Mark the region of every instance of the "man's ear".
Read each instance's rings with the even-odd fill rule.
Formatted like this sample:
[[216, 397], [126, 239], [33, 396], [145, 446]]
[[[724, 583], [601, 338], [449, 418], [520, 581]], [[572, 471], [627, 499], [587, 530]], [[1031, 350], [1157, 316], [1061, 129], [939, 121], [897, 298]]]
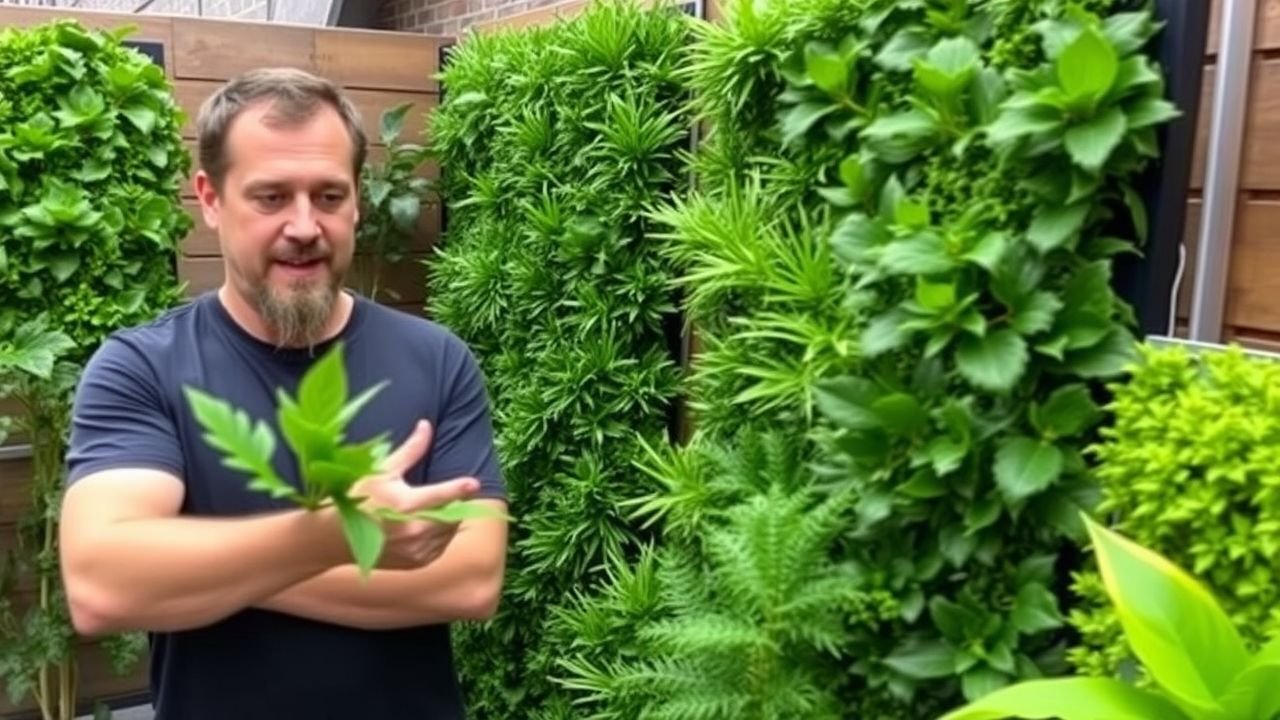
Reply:
[[203, 218], [207, 226], [211, 229], [218, 229], [219, 216], [219, 201], [217, 192], [211, 177], [202, 169], [197, 171], [193, 179], [194, 190], [200, 205]]

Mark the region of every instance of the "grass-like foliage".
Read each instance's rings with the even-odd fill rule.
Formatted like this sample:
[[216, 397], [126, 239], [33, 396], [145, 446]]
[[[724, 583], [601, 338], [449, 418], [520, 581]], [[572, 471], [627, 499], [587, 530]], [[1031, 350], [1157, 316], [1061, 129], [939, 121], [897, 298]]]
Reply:
[[677, 380], [672, 338], [672, 270], [646, 212], [659, 201], [685, 189], [689, 176], [679, 154], [687, 148], [693, 123], [685, 109], [687, 91], [677, 76], [687, 45], [688, 21], [675, 9], [646, 10], [629, 3], [597, 3], [581, 16], [553, 26], [471, 37], [456, 47], [442, 76], [446, 100], [431, 119], [431, 147], [440, 160], [448, 227], [430, 273], [430, 311], [475, 349], [493, 394], [498, 442], [513, 508], [523, 521], [513, 530], [507, 586], [498, 617], [486, 624], [458, 628], [457, 655], [470, 706], [480, 718], [576, 717], [563, 692], [550, 681], [561, 650], [549, 642], [548, 624], [571, 590], [589, 588], [606, 578], [605, 568], [633, 561], [644, 533], [618, 506], [645, 477], [632, 465], [645, 442], [666, 443]]

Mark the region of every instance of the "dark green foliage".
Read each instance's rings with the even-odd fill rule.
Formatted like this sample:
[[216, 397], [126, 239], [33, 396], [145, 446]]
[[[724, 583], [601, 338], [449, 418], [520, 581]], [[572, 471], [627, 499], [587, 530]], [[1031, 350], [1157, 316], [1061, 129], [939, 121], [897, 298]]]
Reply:
[[1094, 487], [1082, 452], [1102, 414], [1092, 399], [1100, 379], [1117, 376], [1134, 353], [1130, 311], [1110, 288], [1110, 258], [1139, 246], [1147, 228], [1130, 182], [1154, 154], [1153, 128], [1173, 116], [1157, 73], [1140, 50], [1155, 28], [1146, 14], [1094, 15], [1048, 3], [1018, 15], [1039, 38], [1039, 46], [995, 44], [989, 31], [1016, 13], [1012, 2], [902, 5], [832, 46], [809, 44], [795, 57], [787, 96], [825, 119], [796, 136], [799, 142], [828, 141], [846, 132], [850, 159], [840, 167], [841, 187], [826, 197], [846, 210], [831, 242], [853, 285], [847, 300], [869, 314], [858, 345], [865, 363], [856, 373], [820, 382], [817, 401], [833, 432], [826, 438], [833, 476], [851, 479], [860, 498], [846, 551], [872, 589], [893, 593], [902, 610], [892, 630], [867, 633], [852, 653], [860, 658], [850, 696], [864, 699], [885, 691], [920, 708], [937, 708], [982, 695], [1015, 679], [1062, 671], [1063, 623], [1058, 598], [1070, 547], [1083, 539], [1077, 511], [1090, 505]]
[[431, 181], [419, 174], [430, 153], [422, 144], [399, 141], [407, 114], [412, 110], [412, 103], [402, 103], [384, 111], [380, 118], [379, 138], [386, 149], [386, 159], [380, 163], [367, 162], [362, 169], [360, 222], [357, 229], [356, 246], [359, 252], [355, 259], [360, 280], [364, 281], [359, 290], [372, 299], [401, 301], [394, 289], [379, 287], [382, 271], [387, 264], [395, 264], [405, 259], [411, 241], [419, 231], [423, 207], [433, 190]]
[[[1156, 551], [1203, 580], [1220, 601], [1252, 651], [1280, 635], [1278, 557], [1280, 550], [1280, 410], [1277, 406], [1280, 368], [1274, 361], [1249, 357], [1238, 349], [1200, 354], [1177, 347], [1168, 349], [1146, 348], [1129, 376], [1112, 386], [1113, 398], [1107, 409], [1114, 418], [1090, 453], [1097, 461], [1102, 499], [1097, 511], [1111, 518], [1117, 531]], [[1082, 643], [1069, 652], [1069, 659], [1085, 675], [1146, 676], [1136, 664], [1095, 569], [1078, 575], [1074, 589], [1081, 598], [1080, 607], [1070, 615], [1071, 624], [1081, 633]]]
[[181, 140], [182, 113], [172, 96], [161, 68], [142, 55], [121, 45], [122, 32], [111, 35], [87, 31], [71, 21], [61, 21], [30, 29], [6, 29], [0, 36], [0, 296], [6, 300], [1, 313], [25, 320], [47, 310], [55, 326], [77, 343], [72, 357], [83, 361], [107, 332], [154, 316], [180, 298], [173, 268], [177, 247], [192, 225], [180, 206], [179, 187], [190, 171], [190, 158]]
[[633, 464], [644, 442], [665, 443], [677, 378], [667, 330], [674, 309], [670, 262], [662, 256], [646, 213], [655, 202], [683, 190], [689, 177], [678, 156], [687, 147], [692, 121], [685, 111], [686, 89], [674, 75], [682, 60], [688, 25], [678, 11], [644, 11], [626, 4], [601, 3], [578, 18], [547, 28], [472, 38], [458, 47], [442, 77], [447, 100], [432, 119], [432, 148], [441, 161], [449, 227], [431, 273], [431, 312], [475, 349], [491, 386], [502, 462], [518, 523], [513, 529], [507, 586], [499, 617], [486, 625], [460, 628], [457, 653], [470, 704], [479, 718], [574, 717], [565, 694], [550, 681], [561, 649], [549, 642], [549, 622], [572, 590], [588, 590], [606, 578], [605, 568], [627, 564], [637, 557], [643, 532], [618, 506], [645, 481]]
[[[837, 504], [843, 532], [807, 549], [842, 567], [845, 627], [829, 655], [795, 645], [773, 658], [789, 668], [792, 688], [822, 687], [808, 713], [839, 706], [840, 717], [928, 717], [1015, 679], [1062, 671], [1066, 631], [1059, 602], [1071, 556], [1061, 554], [1083, 538], [1077, 511], [1094, 501], [1083, 452], [1102, 414], [1092, 399], [1101, 381], [1117, 375], [1133, 354], [1130, 310], [1110, 289], [1110, 258], [1141, 245], [1147, 222], [1129, 184], [1154, 154], [1153, 129], [1171, 116], [1156, 70], [1139, 50], [1155, 29], [1146, 14], [1116, 14], [1113, 3], [1089, 3], [1102, 19], [1065, 3], [998, 0], [986, 2], [813, 0], [767, 3], [731, 2], [724, 26], [701, 25], [688, 75], [712, 130], [697, 157], [699, 192], [654, 214], [683, 273], [686, 305], [699, 342], [691, 393], [699, 437], [683, 459], [653, 465], [659, 489], [634, 501], [661, 532], [648, 565], [614, 572], [618, 585], [581, 603], [565, 622], [633, 638], [602, 652], [581, 646], [566, 662], [566, 684], [579, 690], [585, 717], [807, 717], [806, 712], [736, 705], [752, 674], [731, 688], [714, 680], [726, 666], [702, 663], [723, 646], [718, 613], [752, 613], [736, 596], [717, 593], [732, 570], [705, 550], [735, 535], [734, 517], [745, 517], [768, 492], [726, 499], [693, 472], [701, 443], [749, 443], [755, 425], [813, 438], [808, 492]], [[692, 687], [663, 685], [672, 667], [698, 667], [704, 682]], [[690, 640], [674, 644], [645, 644], [675, 626]], [[796, 510], [773, 497], [780, 518]], [[821, 513], [806, 513], [818, 538]], [[839, 668], [841, 684], [825, 683]]]

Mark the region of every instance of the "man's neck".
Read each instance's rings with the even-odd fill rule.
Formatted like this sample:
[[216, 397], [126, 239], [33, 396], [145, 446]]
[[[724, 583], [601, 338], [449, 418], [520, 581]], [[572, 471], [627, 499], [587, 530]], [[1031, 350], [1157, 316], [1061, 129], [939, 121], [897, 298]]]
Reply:
[[[279, 346], [279, 336], [275, 331], [262, 317], [260, 313], [237, 292], [225, 284], [218, 289], [217, 297], [232, 319], [237, 324], [253, 337], [263, 342]], [[337, 336], [346, 325], [351, 315], [355, 300], [346, 290], [338, 292], [329, 317], [322, 333], [312, 344], [318, 344]], [[283, 347], [295, 347], [289, 345]]]

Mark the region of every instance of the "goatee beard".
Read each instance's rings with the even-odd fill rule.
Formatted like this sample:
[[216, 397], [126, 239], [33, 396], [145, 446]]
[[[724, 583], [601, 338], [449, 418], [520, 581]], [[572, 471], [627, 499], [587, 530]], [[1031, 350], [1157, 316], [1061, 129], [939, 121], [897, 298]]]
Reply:
[[255, 302], [262, 317], [275, 333], [277, 349], [306, 347], [310, 351], [321, 339], [332, 312], [337, 292], [337, 288], [327, 283], [315, 285], [303, 282], [293, 285], [287, 292], [276, 292], [266, 286], [259, 287]]

